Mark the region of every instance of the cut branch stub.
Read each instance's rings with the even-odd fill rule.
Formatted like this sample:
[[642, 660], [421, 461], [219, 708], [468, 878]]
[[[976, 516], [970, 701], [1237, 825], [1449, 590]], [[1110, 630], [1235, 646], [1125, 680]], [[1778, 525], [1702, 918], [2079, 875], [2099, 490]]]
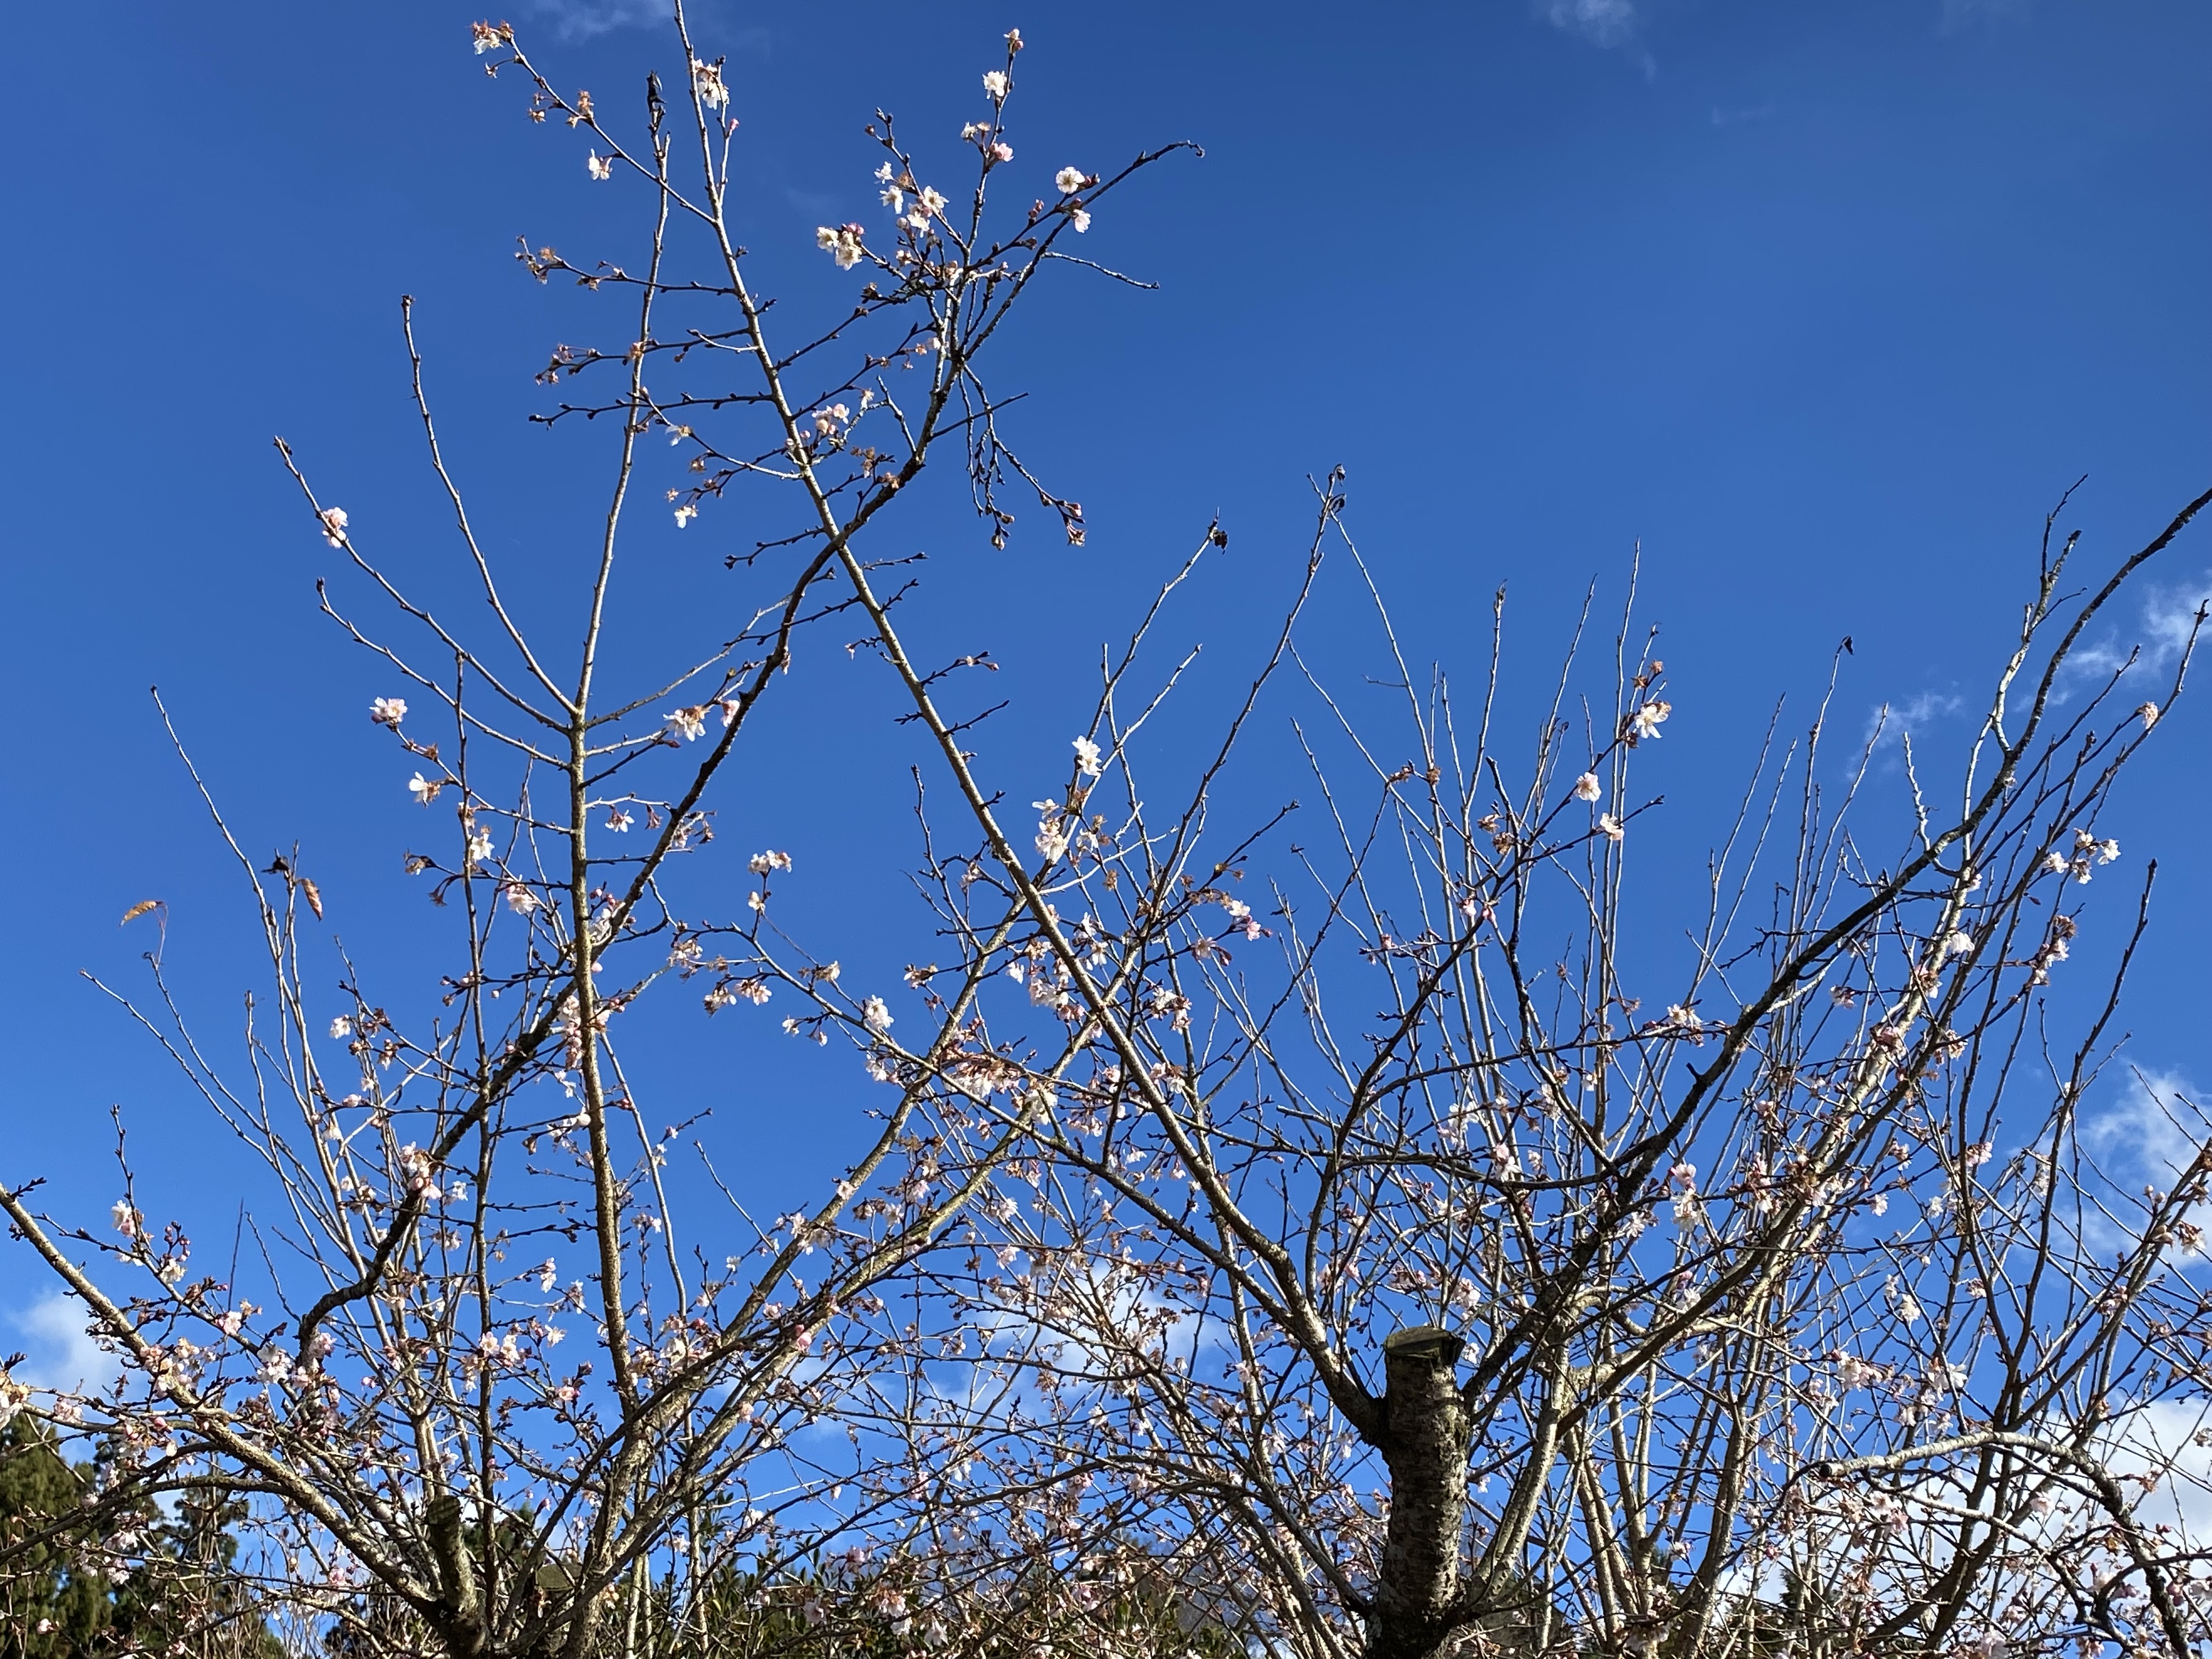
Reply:
[[1395, 1332], [1383, 1343], [1386, 1381], [1379, 1447], [1391, 1475], [1388, 1528], [1369, 1629], [1369, 1659], [1420, 1659], [1434, 1652], [1458, 1620], [1458, 1589], [1468, 1477], [1467, 1411], [1456, 1385], [1455, 1368], [1466, 1345], [1461, 1337], [1438, 1326], [1420, 1326]]

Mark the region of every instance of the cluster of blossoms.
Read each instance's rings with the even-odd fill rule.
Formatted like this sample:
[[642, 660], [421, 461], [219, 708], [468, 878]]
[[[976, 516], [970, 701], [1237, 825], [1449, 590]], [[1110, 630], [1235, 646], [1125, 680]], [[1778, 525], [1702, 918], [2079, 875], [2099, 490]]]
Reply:
[[[1667, 1183], [1673, 1194], [1671, 1201], [1674, 1216], [1678, 1224], [1687, 1224], [1695, 1220], [1699, 1213], [1700, 1203], [1697, 1191], [1698, 1170], [1695, 1164], [1686, 1160], [1679, 1160], [1668, 1169]], [[1669, 1009], [1670, 1018], [1683, 1012], [1677, 1009]]]
[[1230, 895], [1219, 894], [1216, 900], [1227, 914], [1235, 930], [1242, 933], [1248, 940], [1256, 940], [1265, 935], [1267, 931], [1254, 915], [1249, 904]]
[[839, 270], [852, 270], [866, 255], [864, 228], [850, 222], [838, 227], [820, 226], [817, 231], [817, 246], [830, 252]]
[[[676, 708], [662, 717], [667, 730], [664, 739], [672, 746], [680, 740], [685, 742], [695, 741], [704, 734], [706, 719], [710, 710], [720, 708], [725, 730], [735, 723], [740, 711], [738, 701], [733, 698]], [[685, 521], [685, 513], [696, 510], [686, 508], [677, 514], [679, 526]], [[625, 824], [613, 827], [627, 828]]]
[[1073, 227], [1079, 233], [1086, 233], [1091, 222], [1091, 214], [1080, 200], [1078, 192], [1097, 182], [1096, 178], [1074, 167], [1064, 167], [1055, 176], [1054, 185], [1065, 199], [1062, 204]]
[[[787, 854], [771, 850], [755, 854], [749, 861], [749, 869], [755, 875], [765, 878], [775, 872], [791, 869], [791, 860]], [[768, 898], [765, 881], [763, 889], [751, 891], [748, 897], [748, 908], [757, 913], [764, 911]], [[834, 979], [836, 975], [833, 970], [827, 977]]]
[[2029, 959], [2032, 984], [2041, 986], [2048, 983], [2051, 967], [2068, 959], [2070, 949], [2069, 941], [2078, 933], [2078, 925], [2072, 917], [2061, 914], [2052, 917], [2044, 942]]
[[514, 1331], [509, 1330], [497, 1336], [489, 1332], [482, 1333], [473, 1351], [464, 1352], [459, 1361], [464, 1381], [470, 1386], [476, 1386], [484, 1374], [520, 1371], [526, 1363], [526, 1357]]
[[[960, 132], [963, 141], [976, 143], [983, 149], [986, 166], [1012, 161], [1013, 149], [1004, 141], [1000, 131], [1000, 117], [995, 114], [990, 121], [966, 123]], [[1011, 76], [1001, 69], [985, 71], [981, 77], [983, 89], [993, 105], [1001, 110], [1012, 91]], [[1021, 48], [1018, 30], [1008, 34], [1011, 51], [1017, 52]]]
[[2087, 830], [2075, 830], [2072, 854], [2054, 848], [2043, 860], [2043, 868], [2052, 874], [2071, 874], [2077, 883], [2086, 884], [2092, 879], [2092, 863], [2109, 864], [2118, 860], [2121, 849], [2117, 839], [2099, 839]]
[[710, 109], [721, 109], [729, 103], [729, 90], [724, 79], [720, 63], [708, 64], [694, 58], [692, 69], [694, 88], [702, 105]]
[[1680, 1005], [1669, 1005], [1660, 1019], [1648, 1023], [1644, 1029], [1648, 1033], [1687, 1038], [1700, 1044], [1707, 1030], [1705, 1022], [1689, 1007]]
[[[1645, 700], [1623, 717], [1620, 727], [1620, 739], [1629, 749], [1661, 736], [1660, 728], [1672, 714], [1671, 703], [1656, 698]], [[1594, 771], [1585, 771], [1575, 778], [1569, 788], [1571, 798], [1587, 804], [1596, 804], [1604, 795], [1604, 784]], [[1595, 827], [1599, 833], [1615, 844], [1625, 840], [1626, 823], [1611, 811], [1598, 814]], [[1510, 835], [1492, 834], [1500, 852], [1510, 850], [1513, 840]], [[1638, 678], [1638, 688], [1648, 683], [1648, 675]], [[1662, 665], [1655, 663], [1651, 667], [1654, 672]]]
[[[880, 185], [879, 200], [891, 210], [900, 228], [919, 236], [927, 233], [946, 206], [946, 198], [933, 187], [917, 185], [909, 173], [896, 173], [890, 161], [879, 165], [874, 176]], [[820, 240], [825, 231], [817, 230], [817, 243], [827, 249], [831, 244]]]
[[1033, 805], [1041, 814], [1035, 844], [1039, 853], [1049, 862], [1057, 862], [1066, 852], [1070, 841], [1067, 809], [1059, 801], [1048, 799], [1034, 802]]
[[714, 987], [702, 999], [707, 1012], [711, 1014], [741, 1000], [760, 1006], [770, 1000], [772, 989], [765, 977], [753, 975]]
[[[917, 182], [911, 174], [886, 161], [875, 170], [881, 203], [890, 209], [901, 234], [918, 238], [927, 235], [945, 210], [946, 198], [934, 188]], [[962, 141], [979, 146], [987, 168], [1012, 161], [1015, 152], [1002, 131], [1002, 111], [1012, 88], [1008, 71], [995, 68], [982, 74], [981, 85], [994, 110], [989, 119], [965, 122], [959, 131]], [[851, 270], [867, 256], [864, 227], [848, 222], [840, 226], [817, 226], [817, 247], [831, 254], [840, 270]], [[1097, 182], [1095, 176], [1070, 165], [1059, 170], [1053, 182], [1063, 199], [1059, 206], [1077, 232], [1088, 232], [1092, 215], [1077, 193]], [[1023, 49], [1018, 29], [1007, 34], [1010, 53]], [[1044, 211], [1039, 202], [1031, 216]]]

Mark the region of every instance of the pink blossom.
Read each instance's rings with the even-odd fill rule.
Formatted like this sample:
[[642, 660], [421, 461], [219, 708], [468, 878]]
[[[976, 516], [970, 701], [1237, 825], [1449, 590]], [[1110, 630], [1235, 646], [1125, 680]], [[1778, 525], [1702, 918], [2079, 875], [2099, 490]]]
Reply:
[[1653, 700], [1644, 703], [1631, 714], [1628, 721], [1629, 733], [1632, 740], [1657, 738], [1660, 734], [1657, 728], [1670, 716], [1672, 705], [1663, 701]]
[[832, 253], [835, 262], [840, 270], [850, 270], [865, 257], [864, 228], [857, 224], [848, 223], [839, 227], [821, 226], [817, 228], [817, 247]]

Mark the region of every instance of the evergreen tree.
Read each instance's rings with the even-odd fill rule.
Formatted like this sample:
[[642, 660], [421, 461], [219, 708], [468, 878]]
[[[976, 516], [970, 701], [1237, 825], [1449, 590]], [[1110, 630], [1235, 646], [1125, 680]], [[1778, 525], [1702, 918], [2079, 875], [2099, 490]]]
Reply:
[[238, 1544], [230, 1529], [243, 1515], [243, 1502], [222, 1492], [185, 1492], [171, 1511], [142, 1497], [122, 1504], [100, 1501], [103, 1488], [97, 1463], [70, 1463], [49, 1425], [21, 1413], [0, 1428], [0, 1659], [125, 1659], [126, 1655], [180, 1656], [180, 1659], [275, 1659], [280, 1648], [261, 1619], [252, 1587], [236, 1565]]

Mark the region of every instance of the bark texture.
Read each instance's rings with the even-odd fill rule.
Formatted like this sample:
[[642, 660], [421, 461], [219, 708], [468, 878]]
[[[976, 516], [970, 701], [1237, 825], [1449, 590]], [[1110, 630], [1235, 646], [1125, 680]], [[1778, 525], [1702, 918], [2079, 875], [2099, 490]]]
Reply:
[[1386, 1383], [1379, 1446], [1391, 1476], [1388, 1528], [1369, 1629], [1368, 1659], [1428, 1659], [1459, 1623], [1460, 1566], [1468, 1483], [1467, 1412], [1457, 1386], [1456, 1364], [1465, 1344], [1441, 1327], [1425, 1326], [1399, 1331], [1384, 1343]]

